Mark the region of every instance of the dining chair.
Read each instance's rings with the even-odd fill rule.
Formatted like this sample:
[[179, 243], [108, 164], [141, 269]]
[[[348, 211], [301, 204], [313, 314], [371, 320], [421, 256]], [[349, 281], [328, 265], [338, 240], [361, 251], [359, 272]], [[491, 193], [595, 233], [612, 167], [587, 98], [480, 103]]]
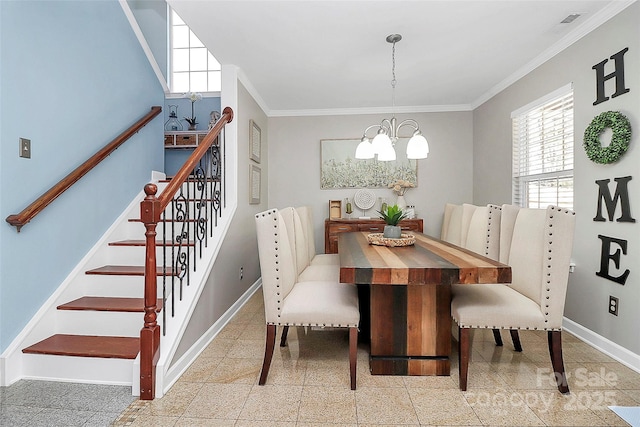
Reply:
[[[356, 390], [356, 374], [358, 327], [360, 317], [357, 290], [355, 285], [328, 280], [310, 281], [298, 281], [295, 263], [295, 256], [283, 217], [277, 209], [271, 209], [255, 215], [258, 247], [267, 331], [263, 364], [258, 385], [265, 385], [274, 352], [277, 325], [286, 328], [290, 326], [315, 327], [348, 328], [349, 338], [350, 385], [352, 390]], [[286, 337], [284, 333], [281, 345], [285, 344]]]
[[339, 254], [320, 254], [316, 253], [314, 233], [313, 222], [313, 216], [311, 208], [308, 206], [301, 206], [295, 208], [301, 220], [304, 234], [307, 244], [309, 260], [309, 265], [320, 265], [327, 264], [339, 266]]
[[441, 240], [457, 245], [461, 245], [462, 241], [462, 226], [463, 206], [454, 204], [446, 203], [444, 209], [443, 222], [441, 232]]
[[459, 287], [451, 302], [451, 314], [458, 326], [459, 385], [461, 390], [467, 390], [468, 367], [471, 348], [470, 330], [477, 328], [520, 330], [547, 330], [549, 352], [558, 388], [561, 393], [569, 393], [562, 355], [561, 331], [575, 224], [575, 212], [550, 205], [547, 209], [519, 208], [513, 222], [513, 231], [509, 249], [508, 262], [512, 271], [512, 281], [509, 285], [495, 284], [481, 284]]

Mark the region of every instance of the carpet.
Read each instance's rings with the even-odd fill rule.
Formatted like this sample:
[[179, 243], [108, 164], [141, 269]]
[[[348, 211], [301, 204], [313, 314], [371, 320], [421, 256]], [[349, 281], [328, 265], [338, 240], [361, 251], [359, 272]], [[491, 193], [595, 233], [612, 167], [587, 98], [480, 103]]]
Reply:
[[609, 408], [633, 427], [640, 427], [640, 407], [635, 407], [613, 406], [609, 406]]

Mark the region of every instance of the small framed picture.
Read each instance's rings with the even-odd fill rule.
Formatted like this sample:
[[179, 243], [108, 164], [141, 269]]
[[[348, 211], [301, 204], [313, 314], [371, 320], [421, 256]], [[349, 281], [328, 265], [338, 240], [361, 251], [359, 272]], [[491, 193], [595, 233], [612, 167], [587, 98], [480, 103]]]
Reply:
[[250, 145], [250, 159], [256, 162], [256, 163], [260, 163], [261, 159], [261, 130], [257, 124], [252, 120], [250, 120], [250, 135], [249, 139]]
[[249, 179], [250, 197], [250, 204], [260, 204], [261, 192], [261, 169], [257, 166], [253, 164], [250, 164], [250, 175]]

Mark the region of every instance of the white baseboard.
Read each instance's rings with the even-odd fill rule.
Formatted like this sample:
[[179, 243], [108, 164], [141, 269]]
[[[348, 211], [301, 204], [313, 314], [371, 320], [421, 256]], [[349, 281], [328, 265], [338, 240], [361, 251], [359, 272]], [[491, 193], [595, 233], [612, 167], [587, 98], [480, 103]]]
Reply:
[[563, 320], [563, 329], [605, 354], [633, 370], [640, 373], [640, 355], [636, 354], [614, 342], [596, 333], [573, 321], [565, 317]]

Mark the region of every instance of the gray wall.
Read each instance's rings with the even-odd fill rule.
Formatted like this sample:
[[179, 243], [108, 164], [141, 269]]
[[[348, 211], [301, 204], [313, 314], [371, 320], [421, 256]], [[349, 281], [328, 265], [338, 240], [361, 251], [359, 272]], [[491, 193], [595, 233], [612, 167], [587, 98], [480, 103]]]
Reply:
[[[256, 281], [260, 276], [254, 215], [268, 208], [269, 204], [267, 195], [268, 157], [269, 140], [267, 136], [269, 127], [266, 116], [239, 81], [238, 86], [238, 107], [234, 112], [238, 127], [238, 207], [204, 290], [198, 302], [192, 317], [174, 357], [174, 361], [179, 359]], [[249, 119], [255, 120], [262, 132], [261, 162], [258, 166], [262, 169], [261, 203], [256, 205], [249, 204], [249, 136]], [[239, 271], [242, 266], [244, 270], [244, 278], [239, 280]]]
[[[307, 205], [313, 207], [316, 249], [321, 254], [324, 250], [324, 220], [328, 215], [328, 200], [343, 200], [348, 197], [352, 198], [357, 189], [320, 190], [320, 139], [359, 139], [367, 126], [378, 122], [389, 115], [362, 115], [295, 117], [275, 117], [269, 119], [269, 156], [272, 167], [269, 173], [269, 197], [270, 207], [281, 207]], [[439, 236], [442, 218], [443, 205], [447, 202], [472, 202], [472, 112], [448, 112], [444, 113], [422, 113], [397, 115], [398, 121], [408, 117], [417, 120], [430, 145], [430, 158], [418, 161], [418, 187], [405, 193], [406, 203], [415, 205], [418, 217], [423, 218], [426, 233]], [[377, 196], [386, 198], [388, 202], [394, 202], [396, 197], [390, 189], [374, 189]], [[370, 209], [368, 216], [377, 217], [376, 213]], [[356, 217], [362, 213], [354, 207]]]
[[[577, 270], [571, 275], [564, 315], [571, 320], [639, 355], [640, 343], [636, 329], [640, 322], [640, 311], [636, 308], [640, 297], [640, 283], [638, 267], [640, 258], [640, 178], [638, 174], [640, 161], [639, 135], [640, 131], [640, 24], [640, 4], [636, 3], [475, 110], [473, 115], [474, 124], [473, 193], [476, 204], [511, 202], [511, 127], [510, 112], [570, 82], [574, 83], [575, 118], [575, 207], [577, 219], [573, 256]], [[630, 119], [633, 133], [629, 150], [616, 164], [598, 165], [588, 159], [582, 146], [583, 133], [593, 118], [602, 111], [621, 111]], [[629, 185], [631, 212], [638, 223], [594, 222], [593, 218], [597, 213], [598, 190], [595, 180], [616, 178], [632, 175]], [[591, 67], [626, 47], [630, 47], [624, 58], [625, 66], [626, 86], [631, 92], [595, 106], [595, 72]], [[598, 234], [628, 240], [628, 253], [622, 256], [619, 270], [610, 262], [611, 274], [617, 276], [629, 268], [631, 272], [624, 286], [594, 275], [600, 268], [601, 245]], [[620, 298], [620, 312], [617, 318], [607, 312], [609, 294]], [[608, 96], [615, 91], [611, 80], [606, 86]], [[608, 62], [606, 73], [614, 71], [613, 61]]]

